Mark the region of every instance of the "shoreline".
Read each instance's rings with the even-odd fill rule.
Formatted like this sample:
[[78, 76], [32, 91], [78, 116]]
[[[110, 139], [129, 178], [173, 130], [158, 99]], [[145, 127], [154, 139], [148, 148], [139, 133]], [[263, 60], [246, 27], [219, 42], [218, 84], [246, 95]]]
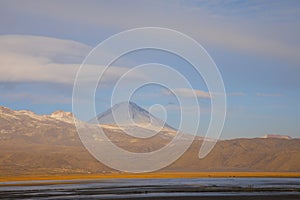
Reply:
[[142, 173], [138, 174], [124, 173], [118, 173], [96, 174], [46, 174], [28, 175], [12, 176], [6, 175], [8, 176], [0, 176], [0, 182], [23, 181], [49, 181], [54, 180], [52, 181], [59, 180], [82, 180], [105, 179], [147, 179], [182, 178], [300, 178], [300, 172], [157, 172], [153, 173]]

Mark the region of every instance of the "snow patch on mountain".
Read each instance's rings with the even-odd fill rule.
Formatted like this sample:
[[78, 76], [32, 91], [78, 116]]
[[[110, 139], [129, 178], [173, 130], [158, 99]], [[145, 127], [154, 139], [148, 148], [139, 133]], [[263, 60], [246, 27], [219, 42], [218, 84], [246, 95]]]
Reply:
[[56, 111], [49, 115], [39, 115], [31, 111], [27, 110], [23, 110], [15, 111], [5, 107], [1, 106], [0, 107], [0, 116], [2, 119], [13, 120], [20, 120], [25, 117], [29, 117], [36, 120], [43, 122], [51, 121], [56, 120], [67, 123], [74, 123], [73, 120], [73, 114], [70, 112], [66, 112], [59, 110], [60, 111]]
[[45, 118], [43, 116], [39, 115], [38, 115], [35, 113], [31, 111], [27, 110], [19, 110], [21, 111], [17, 111], [17, 114], [21, 115], [25, 115], [37, 120], [42, 120]]
[[73, 114], [71, 112], [67, 112], [59, 110], [54, 112], [49, 116], [52, 118], [62, 121], [69, 123], [73, 123], [74, 121]]
[[293, 138], [287, 135], [272, 134], [268, 134], [264, 136], [262, 137], [264, 138], [268, 138], [283, 139], [288, 139], [288, 140]]

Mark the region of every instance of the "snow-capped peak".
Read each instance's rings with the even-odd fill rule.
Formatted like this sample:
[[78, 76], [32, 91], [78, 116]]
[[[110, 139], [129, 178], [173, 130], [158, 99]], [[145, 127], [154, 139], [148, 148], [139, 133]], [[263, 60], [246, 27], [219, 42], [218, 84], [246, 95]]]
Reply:
[[290, 136], [286, 135], [272, 134], [268, 134], [262, 137], [265, 138], [269, 138], [284, 139], [292, 139]]
[[161, 131], [167, 131], [173, 136], [177, 131], [162, 120], [156, 117], [150, 113], [145, 109], [132, 102], [123, 102], [116, 104], [111, 108], [99, 115], [95, 118], [89, 121], [95, 124], [99, 123], [102, 127], [115, 129], [116, 128], [121, 129], [131, 136], [145, 138], [153, 136]]
[[17, 112], [30, 116], [36, 116], [37, 114], [31, 111], [27, 110], [21, 110]]
[[97, 119], [94, 119], [90, 121], [91, 123], [110, 124], [117, 124], [123, 126], [135, 126], [137, 125], [145, 128], [148, 126], [164, 127], [172, 129], [174, 129], [168, 125], [162, 120], [154, 116], [146, 110], [142, 108], [135, 103], [131, 102], [122, 102], [117, 104], [116, 104], [110, 109], [97, 116]]
[[70, 123], [73, 123], [73, 114], [71, 112], [67, 112], [60, 110], [54, 112], [49, 116], [58, 120], [59, 120]]

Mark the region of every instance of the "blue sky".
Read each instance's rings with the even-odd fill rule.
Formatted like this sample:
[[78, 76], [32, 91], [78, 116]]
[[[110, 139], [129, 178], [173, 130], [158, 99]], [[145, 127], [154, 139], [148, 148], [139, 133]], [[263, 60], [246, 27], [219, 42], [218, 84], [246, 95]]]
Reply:
[[[0, 2], [0, 105], [9, 107], [13, 109], [29, 109], [40, 114], [47, 114], [59, 109], [71, 111], [72, 91], [73, 84], [77, 69], [89, 51], [99, 43], [110, 36], [126, 29], [149, 26], [155, 26], [169, 28], [185, 33], [199, 42], [209, 53], [217, 65], [222, 75], [228, 97], [227, 118], [221, 138], [248, 137], [258, 137], [268, 134], [281, 134], [299, 137], [300, 102], [300, 38], [300, 2], [296, 0], [240, 1], [236, 0], [220, 1], [126, 1], [54, 1], [20, 1], [9, 0]], [[162, 52], [146, 51], [130, 55], [119, 60], [115, 63], [116, 68], [108, 76], [108, 83], [112, 84], [116, 71], [123, 67], [150, 62], [157, 62], [169, 65], [185, 74], [192, 83], [194, 89], [203, 92], [207, 91], [204, 82], [189, 67], [184, 61]], [[171, 96], [160, 93], [161, 88], [151, 86], [142, 88], [133, 96], [133, 100], [145, 107], [158, 103], [170, 107], [168, 123], [175, 126], [178, 120], [174, 106], [176, 100]], [[109, 87], [104, 90], [99, 91], [96, 96], [98, 113], [109, 107]], [[210, 100], [201, 93], [198, 99], [203, 111], [204, 130], [209, 118]], [[155, 97], [159, 93], [160, 98]]]

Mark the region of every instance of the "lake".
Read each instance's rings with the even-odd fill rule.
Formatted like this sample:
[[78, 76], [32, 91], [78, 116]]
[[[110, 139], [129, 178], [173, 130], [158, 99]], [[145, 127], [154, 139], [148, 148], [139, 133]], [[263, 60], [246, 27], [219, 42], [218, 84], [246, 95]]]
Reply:
[[146, 200], [155, 199], [225, 199], [245, 199], [249, 200], [254, 199], [285, 199], [296, 200], [300, 199], [300, 178], [203, 178], [183, 179], [177, 178], [175, 179], [108, 179], [86, 180], [82, 180], [46, 181], [29, 181], [7, 182], [0, 182], [0, 199], [90, 199], [142, 199]]

